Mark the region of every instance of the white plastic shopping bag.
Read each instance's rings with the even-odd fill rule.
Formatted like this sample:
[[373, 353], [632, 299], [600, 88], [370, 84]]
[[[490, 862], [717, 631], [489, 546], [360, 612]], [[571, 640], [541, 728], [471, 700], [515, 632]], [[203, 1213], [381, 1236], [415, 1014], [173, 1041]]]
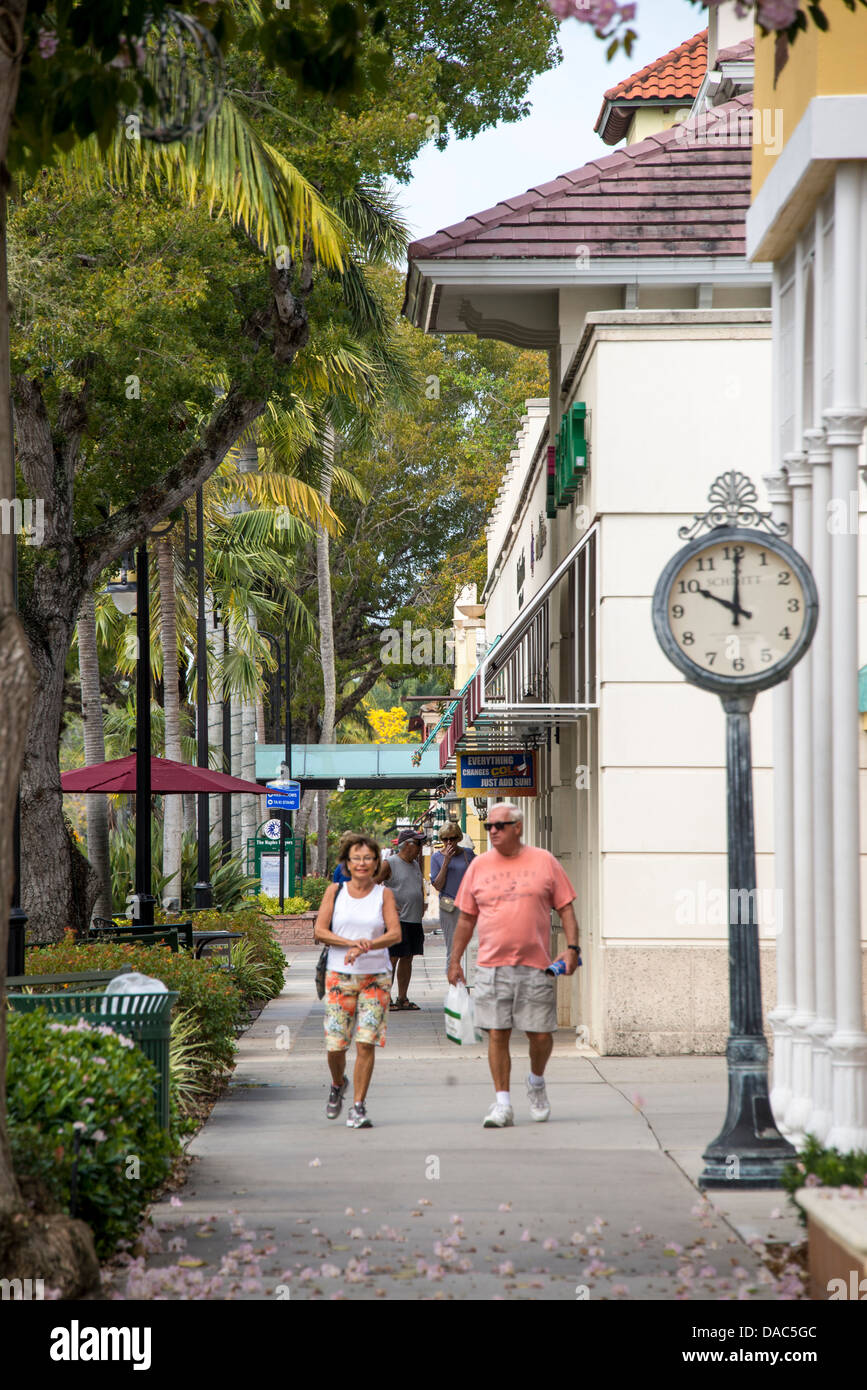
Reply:
[[450, 1041], [459, 1045], [471, 1045], [482, 1041], [482, 1032], [475, 1027], [473, 1002], [464, 983], [449, 986], [444, 1005], [446, 1035]]

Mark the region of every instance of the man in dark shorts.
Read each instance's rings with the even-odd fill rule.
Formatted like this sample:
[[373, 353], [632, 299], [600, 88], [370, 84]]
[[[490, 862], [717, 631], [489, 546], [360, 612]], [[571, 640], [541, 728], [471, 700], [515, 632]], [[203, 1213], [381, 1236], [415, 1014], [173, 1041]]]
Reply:
[[382, 881], [390, 887], [396, 900], [402, 932], [402, 943], [389, 948], [394, 972], [397, 977], [397, 995], [390, 1005], [392, 1010], [418, 1010], [418, 1005], [408, 1000], [408, 991], [412, 973], [413, 957], [424, 953], [424, 936], [422, 922], [424, 911], [424, 882], [419, 859], [426, 836], [408, 827], [400, 833], [396, 852], [383, 864]]

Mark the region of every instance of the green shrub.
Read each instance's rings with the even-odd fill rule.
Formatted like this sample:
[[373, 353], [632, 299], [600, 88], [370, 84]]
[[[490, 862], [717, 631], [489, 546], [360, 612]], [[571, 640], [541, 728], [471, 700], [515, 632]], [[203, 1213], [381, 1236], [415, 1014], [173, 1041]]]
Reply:
[[[230, 912], [211, 909], [195, 914], [196, 930], [224, 930], [243, 934], [245, 941], [250, 947], [250, 964], [262, 968], [255, 977], [258, 981], [258, 993], [248, 997], [251, 1001], [276, 997], [282, 991], [286, 964], [285, 955], [274, 937], [272, 923], [257, 908], [249, 905]], [[245, 994], [252, 983], [251, 976], [244, 988]]]
[[333, 880], [329, 878], [310, 875], [303, 878], [298, 886], [301, 896], [314, 908], [318, 909], [326, 890]]
[[64, 1210], [83, 1219], [93, 1230], [97, 1254], [110, 1255], [119, 1239], [133, 1237], [151, 1192], [166, 1178], [173, 1143], [155, 1121], [153, 1093], [156, 1070], [138, 1047], [103, 1024], [95, 1027], [82, 1018], [70, 1025], [38, 1009], [32, 1013], [8, 1015], [7, 1109], [9, 1138], [15, 1171], [40, 1181]]
[[230, 1068], [234, 1059], [236, 1029], [245, 1019], [244, 1002], [240, 991], [215, 961], [195, 959], [188, 951], [173, 953], [163, 946], [144, 946], [106, 941], [75, 943], [68, 932], [63, 942], [30, 950], [26, 954], [26, 974], [68, 973], [72, 971], [117, 969], [127, 965], [144, 974], [162, 980], [169, 990], [178, 991], [178, 1010], [190, 1009], [195, 1018], [204, 1064], [212, 1071], [221, 1072]]
[[[785, 1165], [781, 1182], [795, 1206], [794, 1194], [799, 1188], [821, 1186], [862, 1188], [867, 1186], [867, 1151], [858, 1151], [842, 1154], [834, 1148], [823, 1148], [816, 1138], [808, 1135], [803, 1148], [799, 1152], [797, 1160]], [[806, 1213], [798, 1206], [799, 1216], [802, 1224], [806, 1224]]]
[[207, 1068], [203, 1044], [199, 1039], [196, 1019], [191, 1010], [175, 1011], [171, 1021], [169, 1052], [169, 1077], [172, 1130], [180, 1135], [185, 1134], [195, 1127], [194, 1112], [196, 1101], [209, 1090], [206, 1082]]
[[[299, 896], [284, 898], [284, 905], [282, 912], [279, 903], [279, 898], [273, 897], [260, 893], [254, 900], [255, 909], [268, 916], [287, 915], [298, 915], [311, 911], [311, 906], [307, 899]], [[246, 902], [245, 906], [254, 905]]]

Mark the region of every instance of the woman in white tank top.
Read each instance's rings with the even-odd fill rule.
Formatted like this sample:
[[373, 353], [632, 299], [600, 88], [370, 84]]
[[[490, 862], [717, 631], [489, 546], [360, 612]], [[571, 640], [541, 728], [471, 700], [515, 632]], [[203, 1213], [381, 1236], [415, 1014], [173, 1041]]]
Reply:
[[367, 836], [356, 834], [343, 843], [340, 862], [350, 875], [348, 883], [330, 885], [322, 900], [314, 930], [315, 939], [329, 946], [326, 978], [325, 1029], [328, 1064], [332, 1082], [325, 1113], [330, 1119], [339, 1116], [348, 1082], [345, 1076], [346, 1054], [355, 1029], [354, 1103], [350, 1109], [346, 1125], [356, 1128], [372, 1127], [364, 1105], [373, 1070], [375, 1045], [384, 1046], [391, 987], [391, 964], [388, 947], [401, 941], [401, 929], [393, 892], [375, 881], [382, 861], [378, 844]]

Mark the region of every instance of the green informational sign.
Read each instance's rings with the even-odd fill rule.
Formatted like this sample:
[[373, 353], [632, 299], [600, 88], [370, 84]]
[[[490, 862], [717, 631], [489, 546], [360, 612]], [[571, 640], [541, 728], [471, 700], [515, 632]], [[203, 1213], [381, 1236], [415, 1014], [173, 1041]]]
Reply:
[[[260, 891], [270, 897], [280, 897], [280, 818], [276, 817], [260, 824], [256, 837], [247, 839], [247, 874], [259, 881], [254, 891], [257, 895]], [[299, 871], [303, 874], [303, 841], [297, 841], [287, 833], [284, 843], [284, 872], [285, 876], [284, 897], [295, 896], [295, 886]], [[296, 859], [300, 850], [302, 858], [300, 866]]]

